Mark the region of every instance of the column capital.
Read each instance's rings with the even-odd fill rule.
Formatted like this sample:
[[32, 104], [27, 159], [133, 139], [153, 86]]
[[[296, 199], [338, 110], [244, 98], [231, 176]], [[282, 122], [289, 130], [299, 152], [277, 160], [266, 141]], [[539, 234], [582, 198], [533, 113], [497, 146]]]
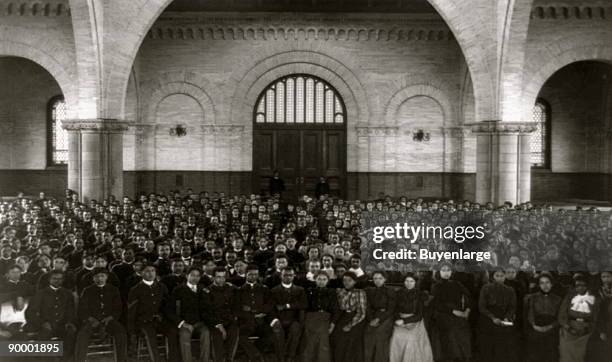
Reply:
[[525, 134], [533, 132], [537, 129], [537, 124], [534, 122], [509, 122], [492, 120], [490, 121], [485, 121], [476, 123], [468, 124], [470, 125], [473, 133], [484, 133], [507, 134]]
[[118, 133], [126, 131], [130, 123], [127, 121], [114, 119], [95, 118], [91, 119], [68, 119], [62, 121], [62, 127], [69, 131], [98, 131], [103, 132]]

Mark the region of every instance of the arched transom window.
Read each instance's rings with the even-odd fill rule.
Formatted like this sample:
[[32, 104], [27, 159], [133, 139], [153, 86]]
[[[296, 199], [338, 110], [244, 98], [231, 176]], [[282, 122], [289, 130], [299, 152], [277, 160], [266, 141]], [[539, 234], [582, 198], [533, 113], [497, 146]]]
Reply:
[[257, 102], [255, 110], [255, 124], [344, 124], [346, 117], [345, 107], [337, 91], [330, 85], [322, 79], [309, 75], [297, 74], [280, 78], [268, 86], [261, 94]]

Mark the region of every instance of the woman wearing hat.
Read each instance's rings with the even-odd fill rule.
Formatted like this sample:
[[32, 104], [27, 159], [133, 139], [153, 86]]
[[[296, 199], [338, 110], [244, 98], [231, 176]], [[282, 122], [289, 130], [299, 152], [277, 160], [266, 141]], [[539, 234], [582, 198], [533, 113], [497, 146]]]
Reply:
[[363, 362], [364, 357], [363, 342], [363, 337], [364, 323], [367, 307], [367, 299], [365, 291], [360, 289], [355, 288], [358, 279], [354, 272], [349, 271], [343, 274], [343, 282], [344, 288], [337, 290], [339, 312], [334, 317], [334, 326], [331, 338], [331, 342], [333, 353], [333, 360], [336, 362]]

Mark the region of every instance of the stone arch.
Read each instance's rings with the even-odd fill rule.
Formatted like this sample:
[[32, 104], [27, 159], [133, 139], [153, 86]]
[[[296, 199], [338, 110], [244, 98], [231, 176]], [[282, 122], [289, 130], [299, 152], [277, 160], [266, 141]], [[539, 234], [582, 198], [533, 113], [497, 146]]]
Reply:
[[115, 12], [123, 14], [120, 19], [115, 23], [120, 25], [127, 24], [126, 26], [119, 30], [119, 34], [115, 34], [115, 37], [121, 36], [124, 37], [121, 42], [118, 42], [116, 52], [122, 56], [115, 56], [110, 64], [108, 74], [108, 84], [103, 91], [103, 98], [105, 102], [103, 111], [108, 117], [115, 118], [122, 118], [125, 113], [125, 105], [130, 74], [137, 54], [142, 44], [153, 24], [159, 17], [166, 8], [173, 0], [145, 0], [140, 2], [136, 1], [125, 2], [127, 9], [122, 8]]
[[499, 112], [501, 120], [512, 121], [520, 120], [521, 97], [521, 89], [523, 73], [522, 71], [525, 63], [525, 54], [527, 43], [527, 39], [531, 16], [531, 11], [534, 0], [514, 0], [508, 4], [503, 25], [503, 36], [501, 40], [501, 61], [499, 65], [498, 83], [499, 82], [498, 98], [501, 102]]
[[450, 125], [458, 122], [457, 113], [454, 106], [453, 106], [447, 91], [441, 84], [434, 85], [430, 83], [416, 83], [408, 86], [396, 92], [387, 103], [384, 108], [385, 110], [385, 125], [394, 125], [397, 122], [396, 117], [398, 110], [403, 103], [408, 100], [418, 96], [424, 96], [430, 98], [434, 101], [441, 107], [444, 119], [444, 125]]
[[74, 83], [73, 78], [67, 70], [62, 66], [60, 62], [50, 55], [43, 51], [26, 44], [5, 39], [0, 39], [0, 56], [13, 56], [27, 59], [36, 63], [42, 67], [51, 74], [58, 84], [64, 96], [69, 112], [69, 117], [73, 117], [76, 113], [78, 102], [78, 93]]
[[[124, 9], [116, 10], [116, 14], [121, 14], [117, 20], [116, 24], [127, 24], [114, 36], [124, 36], [123, 40], [117, 44], [117, 53], [122, 55], [114, 57], [108, 68], [108, 81], [104, 91], [105, 106], [103, 111], [109, 117], [121, 118], [125, 111], [125, 102], [130, 72], [138, 51], [149, 30], [164, 10], [174, 0], [142, 0], [132, 2]], [[445, 0], [428, 0], [449, 27], [457, 40], [471, 72], [473, 79], [476, 99], [487, 100], [487, 94], [493, 94], [493, 85], [489, 75], [492, 74], [481, 52], [480, 41], [473, 41], [478, 37], [477, 30], [463, 23], [462, 17], [457, 15], [466, 13], [466, 7], [471, 7], [469, 3], [461, 2], [461, 6]], [[487, 102], [479, 102], [478, 108], [482, 110], [478, 113], [489, 114], [492, 101]]]
[[335, 88], [344, 100], [347, 110], [347, 118], [350, 123], [361, 122], [367, 122], [369, 118], [369, 113], [366, 94], [361, 83], [352, 71], [338, 61], [324, 54], [306, 51], [293, 51], [274, 55], [267, 58], [253, 67], [240, 78], [233, 96], [230, 117], [231, 122], [252, 126], [252, 121], [251, 117], [257, 98], [262, 90], [276, 79], [289, 74], [302, 73], [314, 75], [325, 80]]
[[[261, 92], [273, 81], [286, 75], [300, 73], [314, 75], [324, 80], [337, 90], [344, 102], [347, 113], [347, 155], [356, 155], [357, 149], [356, 124], [367, 123], [370, 116], [366, 94], [361, 83], [354, 73], [342, 63], [326, 55], [312, 51], [292, 51], [274, 55], [263, 60], [240, 76], [236, 76], [237, 84], [232, 100], [229, 122], [244, 126], [246, 141], [250, 143], [243, 148], [243, 159], [248, 161], [247, 167], [251, 170], [252, 134], [253, 123], [252, 116], [254, 107]], [[357, 160], [348, 156], [347, 163], [348, 170], [355, 169]]]
[[214, 124], [216, 119], [215, 107], [211, 98], [205, 90], [210, 89], [207, 81], [201, 75], [191, 72], [169, 72], [162, 75], [156, 82], [156, 84], [146, 88], [154, 90], [144, 99], [147, 99], [146, 105], [143, 105], [141, 121], [145, 123], [154, 123], [157, 109], [160, 103], [169, 96], [175, 94], [183, 94], [191, 97], [199, 103], [204, 115], [204, 119], [207, 124]]
[[[496, 33], [492, 26], [495, 22], [481, 22], [481, 18], [489, 18], [488, 6], [474, 8], [472, 1], [461, 0], [457, 1], [437, 0], [428, 0], [450, 29], [458, 43], [471, 76], [475, 102], [475, 115], [476, 121], [486, 120], [496, 116], [497, 108], [496, 102], [495, 81], [492, 76], [495, 72], [496, 64], [492, 63], [488, 56], [488, 52], [482, 51], [482, 42], [493, 43], [496, 39], [482, 36]], [[483, 31], [481, 27], [489, 27], [491, 31]]]
[[536, 61], [529, 65], [523, 78], [528, 80], [523, 87], [523, 102], [522, 119], [530, 119], [531, 106], [535, 103], [537, 96], [547, 80], [556, 72], [567, 65], [577, 62], [591, 60], [612, 63], [612, 47], [601, 40], [610, 38], [603, 36], [598, 42], [590, 43], [585, 43], [585, 38], [581, 41], [574, 41], [571, 39], [563, 39], [546, 47], [545, 50], [533, 56], [536, 59], [546, 59], [549, 61], [541, 65]]

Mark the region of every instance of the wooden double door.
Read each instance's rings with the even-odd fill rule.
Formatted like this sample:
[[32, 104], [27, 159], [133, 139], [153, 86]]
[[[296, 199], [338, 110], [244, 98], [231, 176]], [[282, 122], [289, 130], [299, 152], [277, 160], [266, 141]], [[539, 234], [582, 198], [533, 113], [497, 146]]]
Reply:
[[345, 197], [346, 171], [346, 132], [344, 126], [315, 125], [283, 126], [279, 125], [255, 125], [253, 141], [253, 191], [265, 194], [269, 191], [269, 186], [274, 170], [278, 171], [285, 184], [285, 191], [282, 196], [287, 201], [293, 201], [302, 196], [306, 195], [314, 197], [316, 185], [321, 176], [326, 176], [330, 189], [330, 195], [341, 197]]

